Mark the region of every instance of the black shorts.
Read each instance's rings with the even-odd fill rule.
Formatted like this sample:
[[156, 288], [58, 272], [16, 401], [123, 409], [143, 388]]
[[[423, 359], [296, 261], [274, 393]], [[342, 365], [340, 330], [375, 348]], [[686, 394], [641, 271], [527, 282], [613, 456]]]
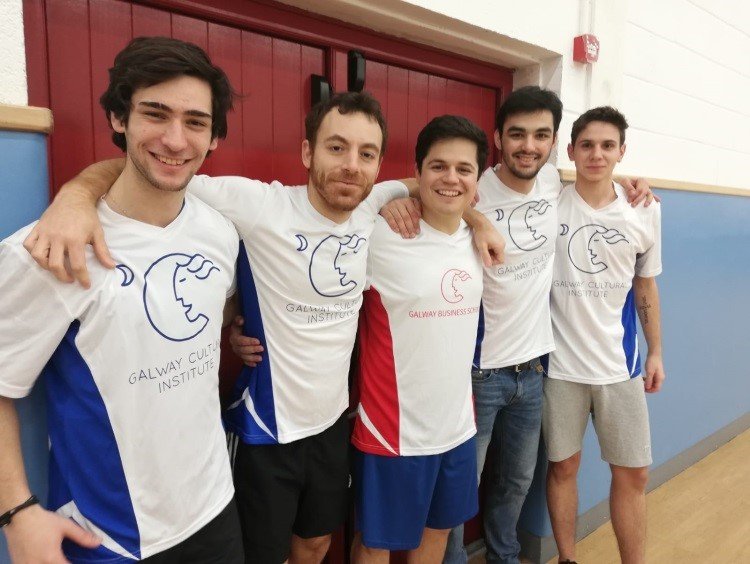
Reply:
[[241, 530], [235, 501], [233, 499], [222, 511], [222, 512], [198, 531], [180, 543], [164, 551], [142, 560], [143, 563], [154, 564], [242, 564], [244, 561]]
[[286, 444], [268, 445], [249, 445], [239, 442], [234, 463], [234, 480], [247, 564], [282, 564], [289, 556], [292, 533], [305, 539], [331, 534], [342, 525], [347, 515], [349, 500], [349, 424], [344, 413], [335, 424], [321, 433]]

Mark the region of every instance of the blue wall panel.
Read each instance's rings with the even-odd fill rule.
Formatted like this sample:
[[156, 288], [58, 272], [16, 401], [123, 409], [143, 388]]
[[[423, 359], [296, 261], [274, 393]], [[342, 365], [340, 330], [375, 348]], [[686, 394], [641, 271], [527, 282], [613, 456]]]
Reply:
[[[46, 135], [40, 134], [0, 131], [0, 239], [4, 238], [37, 218], [48, 203], [47, 148]], [[47, 433], [43, 383], [39, 382], [29, 396], [16, 403], [18, 409], [21, 426], [22, 450], [31, 489], [42, 499], [46, 500], [47, 490]], [[0, 564], [9, 563], [4, 535], [0, 533]]]
[[[746, 359], [750, 331], [750, 198], [675, 191], [657, 191], [663, 200], [662, 220], [663, 274], [658, 277], [661, 301], [663, 345], [667, 378], [663, 390], [657, 394], [648, 396], [651, 424], [654, 467], [659, 466], [750, 411], [750, 366]], [[608, 497], [610, 475], [608, 467], [601, 459], [593, 428], [589, 425], [584, 443], [582, 464], [579, 476], [579, 512], [584, 513]], [[549, 536], [551, 532], [544, 499], [543, 468], [540, 464], [521, 519], [521, 527], [537, 536]], [[641, 338], [641, 350], [647, 350]]]

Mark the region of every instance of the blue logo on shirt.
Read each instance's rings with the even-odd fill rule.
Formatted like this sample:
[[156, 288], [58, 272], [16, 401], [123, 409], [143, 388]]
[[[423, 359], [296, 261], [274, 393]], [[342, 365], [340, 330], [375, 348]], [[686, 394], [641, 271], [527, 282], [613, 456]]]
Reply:
[[144, 276], [143, 300], [148, 319], [154, 329], [165, 338], [174, 341], [183, 341], [191, 339], [203, 331], [210, 320], [207, 316], [199, 311], [201, 304], [194, 303], [202, 294], [199, 288], [212, 273], [219, 270], [212, 261], [199, 254], [191, 255], [180, 253], [171, 253], [156, 260], [147, 270]]
[[519, 250], [532, 251], [543, 245], [547, 240], [547, 236], [538, 232], [537, 229], [541, 221], [539, 218], [552, 208], [551, 204], [543, 199], [540, 200], [527, 202], [515, 208], [510, 214], [508, 220], [509, 236]]
[[[596, 224], [588, 224], [576, 230], [570, 238], [568, 246], [568, 254], [572, 264], [579, 270], [586, 273], [595, 274], [607, 269], [608, 265], [599, 257], [607, 251], [604, 244], [613, 245], [622, 242], [629, 243], [623, 234], [616, 229], [610, 229], [604, 226]], [[567, 233], [566, 227], [563, 223], [563, 233]]]
[[[309, 277], [314, 290], [323, 297], [338, 297], [349, 293], [357, 287], [358, 283], [348, 277], [357, 254], [365, 248], [366, 240], [354, 234], [341, 237], [330, 235], [322, 240], [314, 249], [310, 258]], [[302, 234], [295, 235], [299, 244], [297, 250], [301, 252], [308, 248], [307, 240]]]

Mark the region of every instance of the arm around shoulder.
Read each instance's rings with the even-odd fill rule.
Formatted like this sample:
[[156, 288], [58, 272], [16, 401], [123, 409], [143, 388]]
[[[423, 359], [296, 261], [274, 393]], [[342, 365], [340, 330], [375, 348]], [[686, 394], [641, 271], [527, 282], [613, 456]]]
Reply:
[[123, 171], [125, 159], [112, 159], [91, 165], [63, 186], [54, 200], [24, 242], [24, 247], [41, 267], [53, 273], [59, 281], [70, 283], [76, 280], [84, 287], [90, 287], [90, 280], [84, 253], [86, 245], [91, 244], [98, 260], [107, 268], [114, 268], [115, 264], [106, 246], [103, 230], [96, 211], [96, 204], [99, 198], [105, 194]]

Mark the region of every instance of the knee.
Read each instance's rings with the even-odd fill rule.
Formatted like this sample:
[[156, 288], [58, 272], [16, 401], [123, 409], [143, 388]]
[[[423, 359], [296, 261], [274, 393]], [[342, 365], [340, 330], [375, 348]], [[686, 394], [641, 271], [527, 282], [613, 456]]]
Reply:
[[331, 535], [324, 535], [326, 536], [315, 537], [306, 539], [301, 543], [303, 550], [309, 558], [320, 562], [325, 556], [329, 549], [331, 541]]
[[624, 467], [612, 466], [613, 483], [621, 487], [625, 487], [632, 490], [640, 492], [645, 492], [647, 485], [649, 476], [648, 467], [630, 468]]
[[552, 479], [558, 481], [568, 481], [576, 478], [580, 464], [580, 452], [564, 460], [556, 462], [549, 461], [548, 472], [548, 476]]

